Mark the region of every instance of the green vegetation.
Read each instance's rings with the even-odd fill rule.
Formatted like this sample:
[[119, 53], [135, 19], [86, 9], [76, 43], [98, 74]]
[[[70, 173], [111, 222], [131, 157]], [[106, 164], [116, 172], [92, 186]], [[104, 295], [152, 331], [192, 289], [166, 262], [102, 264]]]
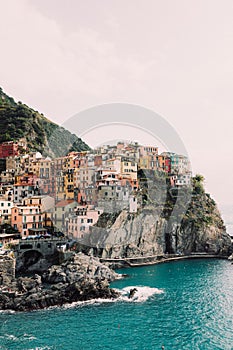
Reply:
[[39, 151], [46, 155], [54, 156], [56, 157], [63, 156], [71, 150], [76, 151], [82, 151], [91, 149], [81, 139], [67, 130], [50, 121], [41, 114], [21, 102], [16, 103], [13, 98], [6, 95], [0, 87], [0, 123], [1, 127], [0, 142], [8, 141], [12, 140], [17, 141], [23, 138], [26, 138], [29, 149], [35, 151]]
[[205, 193], [203, 182], [204, 182], [204, 177], [200, 175], [196, 175], [193, 179], [192, 184], [193, 184], [192, 191], [192, 197], [187, 211], [183, 220], [184, 225], [190, 222], [192, 222], [195, 228], [199, 229], [203, 227], [213, 225], [221, 229], [225, 229], [223, 220], [222, 220], [219, 212], [216, 205], [215, 201], [211, 198], [209, 194]]
[[193, 189], [193, 194], [203, 194], [205, 192], [203, 183], [204, 181], [204, 177], [202, 175], [198, 174], [194, 177], [193, 177], [192, 181]]
[[[166, 179], [166, 175], [160, 176], [154, 171], [138, 171], [138, 177], [141, 190], [140, 189], [140, 194], [142, 197], [142, 203], [143, 207], [150, 205], [153, 205], [154, 208], [158, 207], [162, 208], [162, 218], [171, 219], [176, 223], [179, 215], [183, 227], [191, 224], [197, 231], [205, 227], [213, 225], [221, 229], [225, 228], [219, 212], [216, 205], [215, 201], [211, 198], [209, 194], [205, 193], [204, 184], [204, 177], [199, 174], [192, 178], [192, 186], [188, 187], [174, 188], [170, 186], [169, 181], [165, 183]], [[175, 205], [177, 210], [174, 212]]]

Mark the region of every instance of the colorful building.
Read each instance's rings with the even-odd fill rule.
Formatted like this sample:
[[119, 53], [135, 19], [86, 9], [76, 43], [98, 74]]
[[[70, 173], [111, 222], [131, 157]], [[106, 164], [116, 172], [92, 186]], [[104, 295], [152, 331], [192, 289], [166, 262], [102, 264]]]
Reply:
[[4, 200], [0, 200], [0, 224], [10, 224], [11, 222], [11, 209], [13, 206], [13, 201]]
[[29, 234], [30, 229], [42, 229], [43, 227], [44, 219], [44, 215], [41, 211], [41, 210], [39, 206], [24, 206], [18, 205], [20, 206], [13, 206], [11, 212], [11, 224], [14, 228], [18, 230], [22, 237], [27, 237]]
[[72, 236], [74, 238], [83, 238], [85, 234], [86, 235], [89, 234], [89, 230], [90, 226], [92, 226], [97, 222], [99, 217], [103, 212], [103, 210], [94, 207], [94, 206], [87, 205], [85, 206], [77, 206], [75, 209], [73, 214], [68, 216], [68, 236]]
[[68, 215], [72, 213], [74, 209], [78, 204], [75, 200], [62, 200], [58, 202], [55, 205], [51, 215], [51, 219], [53, 222], [53, 226], [54, 226], [59, 230], [63, 232], [67, 232], [68, 227], [68, 223], [66, 219], [68, 218]]
[[14, 141], [10, 141], [8, 142], [4, 142], [1, 144], [0, 145], [0, 158], [4, 158], [12, 156], [18, 156], [19, 153], [18, 148], [18, 143], [12, 142]]

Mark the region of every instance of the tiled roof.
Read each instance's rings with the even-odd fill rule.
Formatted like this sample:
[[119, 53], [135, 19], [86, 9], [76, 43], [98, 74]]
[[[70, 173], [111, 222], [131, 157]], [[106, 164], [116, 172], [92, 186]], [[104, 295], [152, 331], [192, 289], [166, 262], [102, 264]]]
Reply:
[[74, 200], [62, 200], [58, 202], [55, 206], [56, 207], [64, 207], [73, 203], [78, 203]]

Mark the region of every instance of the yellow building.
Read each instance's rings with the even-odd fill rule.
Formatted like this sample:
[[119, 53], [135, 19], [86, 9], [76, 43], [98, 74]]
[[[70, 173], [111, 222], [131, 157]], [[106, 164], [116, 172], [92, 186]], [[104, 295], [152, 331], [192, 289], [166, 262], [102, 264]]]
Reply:
[[141, 169], [149, 169], [149, 156], [147, 155], [143, 155], [145, 156], [141, 156], [138, 161], [138, 168]]
[[137, 163], [133, 160], [129, 159], [131, 158], [122, 157], [121, 160], [121, 174], [122, 178], [134, 181], [138, 180], [137, 179]]
[[75, 189], [74, 182], [74, 169], [70, 168], [69, 168], [64, 172], [64, 187], [65, 199], [74, 199], [74, 187]]

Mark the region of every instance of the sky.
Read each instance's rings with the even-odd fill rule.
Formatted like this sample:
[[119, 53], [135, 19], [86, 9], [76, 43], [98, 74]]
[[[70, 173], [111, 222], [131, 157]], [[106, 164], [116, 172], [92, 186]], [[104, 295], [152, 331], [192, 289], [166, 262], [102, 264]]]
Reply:
[[[92, 0], [35, 0], [7, 1], [1, 0], [0, 39], [1, 47], [0, 64], [0, 85], [6, 93], [36, 109], [52, 120], [62, 125], [74, 115], [91, 107], [111, 103], [124, 103], [137, 105], [151, 110], [164, 118], [179, 135], [185, 146], [189, 155], [194, 173], [204, 174], [206, 188], [220, 205], [233, 203], [233, 188], [232, 183], [233, 163], [232, 159], [233, 145], [232, 139], [233, 79], [233, 2], [229, 0], [144, 0], [102, 0], [98, 1]], [[103, 129], [101, 140], [108, 139], [124, 138], [128, 135], [133, 139], [146, 144], [153, 141], [148, 134], [133, 130], [126, 132], [123, 125], [119, 130], [113, 128]], [[99, 144], [98, 134], [83, 133], [83, 139], [93, 146]]]

